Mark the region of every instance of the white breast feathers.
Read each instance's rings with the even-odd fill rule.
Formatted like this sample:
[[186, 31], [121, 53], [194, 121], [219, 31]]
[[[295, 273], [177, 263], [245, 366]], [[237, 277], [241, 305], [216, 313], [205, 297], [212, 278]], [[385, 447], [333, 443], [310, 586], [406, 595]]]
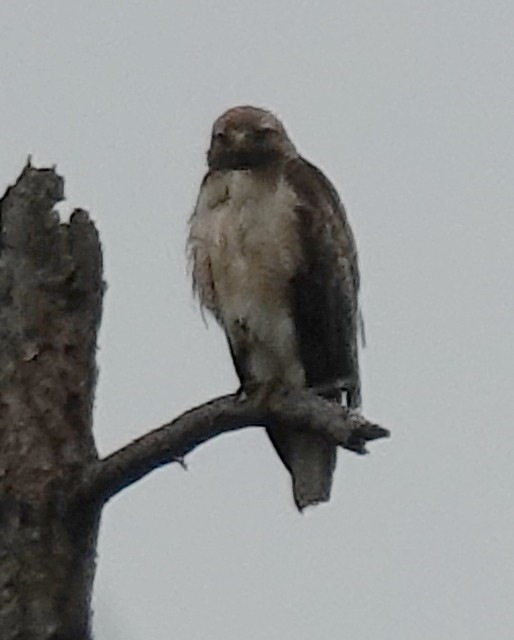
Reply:
[[201, 189], [196, 209], [192, 219], [190, 240], [193, 258], [193, 275], [202, 304], [211, 310], [230, 336], [235, 327], [245, 326], [252, 344], [254, 375], [261, 380], [279, 375], [291, 378], [290, 384], [303, 384], [303, 369], [299, 367], [288, 293], [288, 287], [301, 259], [301, 252], [296, 226], [296, 195], [283, 180], [257, 176], [248, 171], [234, 171], [212, 175], [208, 178]]

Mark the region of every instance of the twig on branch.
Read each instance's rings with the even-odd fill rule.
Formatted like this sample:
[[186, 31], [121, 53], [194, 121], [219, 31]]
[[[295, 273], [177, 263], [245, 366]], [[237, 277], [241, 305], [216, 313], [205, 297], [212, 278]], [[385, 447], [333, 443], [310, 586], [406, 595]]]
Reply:
[[360, 414], [325, 400], [307, 390], [290, 394], [273, 403], [272, 407], [259, 407], [250, 400], [242, 401], [237, 395], [228, 395], [217, 398], [186, 412], [170, 422], [142, 436], [104, 459], [92, 463], [85, 473], [78, 498], [90, 502], [105, 502], [122, 490], [157, 468], [172, 462], [182, 462], [184, 457], [200, 444], [222, 433], [250, 426], [262, 426], [279, 425], [284, 428], [297, 428], [298, 424], [318, 432], [338, 445], [360, 454], [367, 453], [364, 445], [367, 441], [390, 436], [387, 430], [366, 420]]

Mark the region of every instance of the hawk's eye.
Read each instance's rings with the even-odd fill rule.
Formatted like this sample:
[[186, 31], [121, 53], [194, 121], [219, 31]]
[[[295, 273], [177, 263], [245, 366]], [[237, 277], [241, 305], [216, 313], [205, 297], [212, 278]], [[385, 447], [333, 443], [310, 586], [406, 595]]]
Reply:
[[225, 132], [219, 131], [213, 135], [214, 140], [215, 140], [220, 143], [223, 144], [227, 142], [228, 137]]
[[256, 129], [254, 132], [254, 141], [257, 142], [263, 142], [268, 136], [270, 132], [270, 129], [264, 128], [262, 129]]

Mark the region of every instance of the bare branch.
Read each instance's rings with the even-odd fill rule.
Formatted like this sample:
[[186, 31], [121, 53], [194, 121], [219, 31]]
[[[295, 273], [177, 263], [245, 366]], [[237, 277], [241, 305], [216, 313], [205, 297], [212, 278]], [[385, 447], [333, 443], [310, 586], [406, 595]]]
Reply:
[[321, 433], [336, 444], [358, 453], [367, 453], [365, 446], [366, 441], [389, 436], [389, 431], [368, 421], [358, 413], [336, 405], [308, 391], [287, 395], [271, 407], [262, 408], [249, 400], [243, 402], [238, 396], [230, 395], [217, 398], [186, 412], [170, 422], [142, 436], [116, 452], [101, 460], [92, 463], [86, 472], [79, 494], [80, 500], [105, 502], [119, 492], [155, 469], [172, 462], [183, 462], [183, 458], [200, 444], [222, 433], [250, 426], [263, 426], [278, 425], [285, 429], [297, 428], [298, 424]]

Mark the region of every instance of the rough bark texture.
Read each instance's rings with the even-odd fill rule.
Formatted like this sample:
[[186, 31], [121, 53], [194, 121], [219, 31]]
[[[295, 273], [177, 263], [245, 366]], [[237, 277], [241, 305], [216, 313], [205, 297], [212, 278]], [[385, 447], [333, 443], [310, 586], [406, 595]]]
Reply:
[[182, 459], [197, 446], [220, 433], [255, 424], [289, 430], [299, 423], [338, 445], [364, 454], [366, 441], [387, 436], [388, 432], [355, 412], [339, 407], [306, 390], [274, 401], [272, 406], [263, 407], [233, 395], [218, 398], [191, 410], [99, 461], [92, 433], [92, 409], [96, 377], [95, 354], [103, 291], [101, 247], [96, 229], [84, 210], [75, 211], [66, 225], [52, 209], [63, 196], [63, 182], [53, 169], [35, 169], [29, 163], [0, 203], [0, 640], [90, 640], [90, 604], [95, 565], [95, 547], [101, 511], [105, 503], [113, 496], [159, 466]]
[[52, 207], [63, 198], [63, 180], [51, 169], [38, 170], [28, 164], [15, 185], [9, 189], [0, 204], [0, 630], [2, 640], [81, 640], [89, 637], [89, 601], [94, 573], [98, 512], [85, 513], [71, 507], [70, 490], [80, 478], [83, 468], [97, 458], [92, 432], [92, 402], [96, 377], [95, 358], [96, 335], [100, 320], [103, 288], [101, 251], [97, 232], [84, 211], [75, 211], [68, 224], [62, 224]]

